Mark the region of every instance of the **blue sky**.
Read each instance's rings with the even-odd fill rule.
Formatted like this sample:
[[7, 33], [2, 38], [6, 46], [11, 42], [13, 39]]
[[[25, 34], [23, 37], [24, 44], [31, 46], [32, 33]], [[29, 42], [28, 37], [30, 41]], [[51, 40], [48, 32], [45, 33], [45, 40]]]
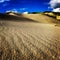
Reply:
[[26, 12], [24, 11], [31, 12], [37, 12], [50, 11], [53, 9], [49, 8], [50, 5], [49, 4], [50, 0], [0, 0], [0, 13], [4, 13], [4, 12], [8, 11], [12, 10], [10, 11], [21, 12]]

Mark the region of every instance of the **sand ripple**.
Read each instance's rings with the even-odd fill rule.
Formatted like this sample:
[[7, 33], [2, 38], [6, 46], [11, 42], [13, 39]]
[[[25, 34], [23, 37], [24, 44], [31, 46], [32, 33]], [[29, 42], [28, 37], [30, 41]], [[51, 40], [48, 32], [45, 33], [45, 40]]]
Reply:
[[38, 23], [34, 22], [36, 23], [27, 22], [23, 23], [24, 22], [11, 22], [5, 21], [7, 22], [4, 21], [0, 23], [0, 60], [60, 60], [60, 33], [59, 33], [60, 31], [60, 27], [56, 27], [52, 24], [42, 24]]

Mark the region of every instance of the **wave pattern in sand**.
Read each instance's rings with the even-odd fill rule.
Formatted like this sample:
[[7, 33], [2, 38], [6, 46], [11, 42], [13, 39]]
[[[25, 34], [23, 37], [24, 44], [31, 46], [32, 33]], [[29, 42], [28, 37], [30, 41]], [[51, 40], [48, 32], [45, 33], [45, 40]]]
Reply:
[[44, 24], [27, 22], [23, 23], [24, 22], [13, 22], [9, 21], [11, 22], [5, 21], [2, 22], [1, 20], [0, 25], [0, 60], [59, 60], [60, 58], [60, 35], [59, 30], [60, 32], [60, 27], [56, 27], [52, 24]]

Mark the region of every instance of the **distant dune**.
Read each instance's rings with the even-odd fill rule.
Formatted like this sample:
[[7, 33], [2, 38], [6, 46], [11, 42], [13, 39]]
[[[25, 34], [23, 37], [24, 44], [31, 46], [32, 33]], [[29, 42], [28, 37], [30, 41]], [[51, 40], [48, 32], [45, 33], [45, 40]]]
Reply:
[[55, 18], [56, 20], [60, 20], [60, 12], [44, 12], [45, 15]]
[[0, 15], [0, 19], [6, 20], [10, 20], [15, 21], [13, 20], [18, 21], [30, 21], [42, 23], [59, 23], [57, 20], [51, 17], [45, 16], [47, 15], [39, 14], [21, 14], [15, 13], [9, 12], [11, 13], [1, 14]]
[[35, 21], [37, 21], [41, 23], [57, 23], [59, 22], [55, 19], [51, 17], [45, 16], [47, 15], [39, 14], [24, 14], [23, 16], [27, 18], [31, 19]]

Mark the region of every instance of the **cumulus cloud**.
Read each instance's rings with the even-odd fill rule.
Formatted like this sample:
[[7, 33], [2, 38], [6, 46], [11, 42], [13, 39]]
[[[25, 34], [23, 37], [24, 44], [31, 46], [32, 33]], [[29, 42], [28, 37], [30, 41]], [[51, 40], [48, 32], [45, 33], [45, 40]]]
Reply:
[[57, 9], [53, 9], [53, 12], [60, 12], [60, 8], [55, 8]]
[[53, 8], [60, 6], [60, 0], [51, 0], [49, 3], [52, 9]]
[[11, 1], [9, 0], [0, 0], [0, 3], [2, 3], [6, 1]]
[[55, 11], [60, 12], [60, 0], [50, 0], [50, 2], [49, 2], [51, 9], [52, 7], [54, 12]]

